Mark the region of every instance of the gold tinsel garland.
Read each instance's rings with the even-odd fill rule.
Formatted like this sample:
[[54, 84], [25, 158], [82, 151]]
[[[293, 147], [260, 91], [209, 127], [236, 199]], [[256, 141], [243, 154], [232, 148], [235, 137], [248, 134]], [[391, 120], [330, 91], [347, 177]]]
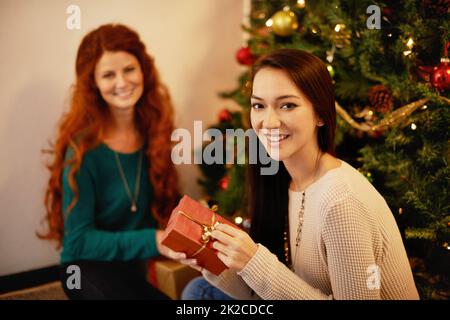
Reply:
[[[336, 110], [339, 115], [352, 127], [358, 130], [366, 132], [383, 130], [393, 126], [399, 123], [411, 114], [417, 109], [423, 106], [424, 104], [430, 100], [428, 98], [424, 98], [417, 101], [410, 103], [395, 110], [382, 119], [378, 124], [371, 126], [367, 124], [357, 122], [346, 112], [344, 108], [339, 105], [338, 102], [335, 102]], [[443, 97], [438, 98], [450, 104], [450, 99]]]

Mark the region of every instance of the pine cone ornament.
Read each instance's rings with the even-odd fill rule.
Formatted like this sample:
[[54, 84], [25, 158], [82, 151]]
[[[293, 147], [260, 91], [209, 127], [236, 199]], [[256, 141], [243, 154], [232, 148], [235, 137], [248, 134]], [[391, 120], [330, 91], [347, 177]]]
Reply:
[[379, 84], [374, 86], [369, 89], [368, 95], [369, 101], [371, 105], [377, 112], [382, 113], [387, 113], [392, 109], [393, 105], [393, 98], [390, 89], [383, 85]]

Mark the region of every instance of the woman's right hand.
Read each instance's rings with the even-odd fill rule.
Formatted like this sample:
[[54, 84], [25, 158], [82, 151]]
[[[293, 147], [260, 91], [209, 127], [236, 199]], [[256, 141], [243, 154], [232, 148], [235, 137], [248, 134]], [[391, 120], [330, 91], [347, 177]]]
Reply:
[[196, 270], [200, 272], [203, 272], [204, 269], [198, 265], [197, 259], [193, 258], [186, 258], [186, 254], [184, 253], [179, 252], [175, 252], [177, 255], [178, 253], [181, 258], [176, 261], [178, 261], [183, 264], [186, 265], [187, 265]]
[[160, 254], [169, 258], [173, 260], [179, 261], [181, 263], [185, 265], [187, 265], [200, 272], [204, 269], [197, 264], [197, 259], [193, 258], [187, 258], [185, 253], [181, 252], [178, 252], [174, 251], [161, 243], [164, 232], [163, 230], [157, 230], [156, 233], [156, 242], [157, 248]]

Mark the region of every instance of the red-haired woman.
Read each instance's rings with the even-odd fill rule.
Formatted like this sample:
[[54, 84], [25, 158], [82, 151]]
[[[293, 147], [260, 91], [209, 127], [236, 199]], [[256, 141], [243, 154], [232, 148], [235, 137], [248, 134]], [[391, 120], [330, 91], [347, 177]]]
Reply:
[[[176, 173], [170, 157], [171, 149], [170, 137], [173, 129], [173, 110], [170, 98], [165, 86], [161, 83], [153, 60], [147, 53], [144, 45], [136, 32], [123, 25], [109, 24], [100, 27], [85, 35], [78, 50], [76, 61], [76, 78], [69, 112], [62, 119], [53, 152], [53, 161], [49, 166], [51, 174], [45, 199], [49, 233], [42, 238], [57, 240], [62, 247], [61, 260], [62, 283], [68, 296], [74, 299], [160, 299], [167, 298], [145, 281], [144, 260], [165, 253], [158, 240], [163, 233], [156, 228], [164, 225], [172, 209], [179, 199]], [[78, 265], [81, 277], [81, 289], [70, 271], [75, 269], [66, 270], [69, 265]]]

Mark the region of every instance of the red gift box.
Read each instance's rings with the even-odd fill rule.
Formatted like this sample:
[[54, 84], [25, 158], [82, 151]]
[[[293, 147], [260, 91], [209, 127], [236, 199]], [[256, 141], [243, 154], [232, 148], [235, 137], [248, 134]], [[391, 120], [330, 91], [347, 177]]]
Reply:
[[188, 258], [195, 258], [200, 266], [214, 274], [218, 275], [227, 268], [217, 256], [217, 251], [211, 247], [214, 239], [209, 237], [209, 233], [213, 230], [215, 223], [227, 224], [237, 228], [235, 225], [202, 205], [196, 201], [185, 195], [180, 201], [177, 207], [173, 210], [163, 237], [162, 244], [177, 252], [185, 252]]

